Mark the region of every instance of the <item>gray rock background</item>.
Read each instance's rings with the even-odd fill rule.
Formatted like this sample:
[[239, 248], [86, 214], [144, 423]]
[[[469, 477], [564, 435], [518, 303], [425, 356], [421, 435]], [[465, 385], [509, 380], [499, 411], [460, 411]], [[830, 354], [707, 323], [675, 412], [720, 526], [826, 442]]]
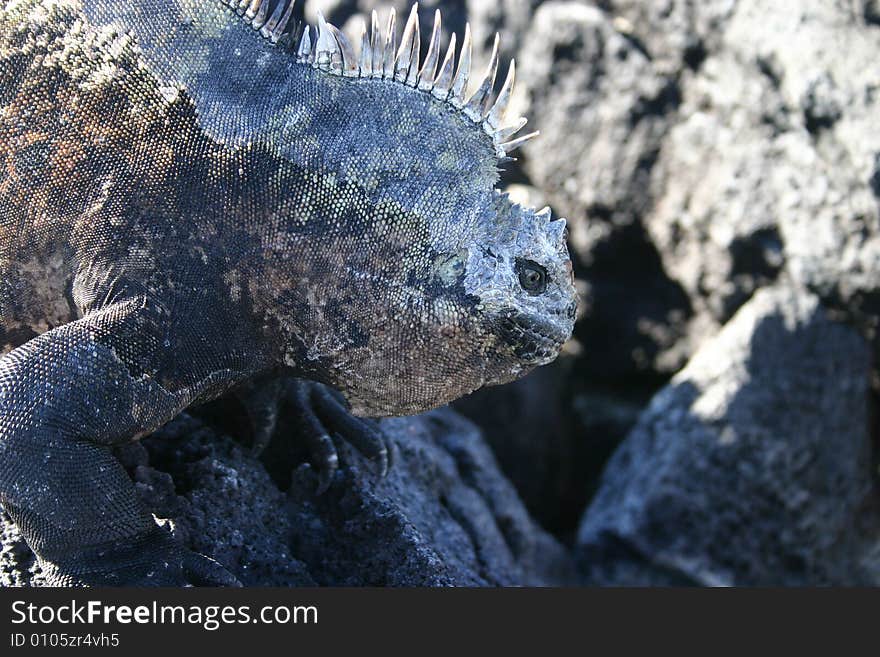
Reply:
[[[517, 58], [517, 88], [510, 113], [526, 115], [543, 136], [529, 143], [504, 173], [504, 183], [516, 198], [566, 217], [582, 299], [575, 339], [557, 362], [514, 384], [477, 392], [453, 405], [476, 425], [449, 410], [385, 423], [400, 454], [391, 476], [378, 482], [356, 453], [342, 453], [346, 467], [329, 494], [315, 499], [301, 453], [277, 449], [258, 462], [237, 441], [242, 427], [184, 417], [124, 455], [147, 501], [158, 515], [172, 519], [183, 541], [220, 559], [249, 584], [308, 584], [877, 584], [880, 576], [877, 491], [880, 402], [880, 5], [874, 0], [596, 0], [592, 2], [520, 0], [430, 0], [419, 4], [424, 34], [437, 7], [443, 10], [444, 39], [472, 23], [477, 71], [485, 64], [495, 31], [501, 32], [503, 62]], [[406, 0], [306, 0], [299, 12], [313, 19], [317, 10], [353, 34], [361, 28], [358, 16], [378, 6], [408, 12]], [[0, 524], [0, 584], [39, 583], [39, 573], [12, 526]]]
[[604, 471], [601, 487], [584, 517], [578, 536], [578, 556], [590, 583], [686, 582], [703, 585], [733, 585], [880, 584], [876, 547], [880, 516], [871, 507], [873, 495], [869, 406], [870, 390], [870, 353], [867, 343], [856, 331], [830, 319], [815, 296], [785, 283], [758, 291], [717, 336], [703, 344], [690, 361], [653, 400]]

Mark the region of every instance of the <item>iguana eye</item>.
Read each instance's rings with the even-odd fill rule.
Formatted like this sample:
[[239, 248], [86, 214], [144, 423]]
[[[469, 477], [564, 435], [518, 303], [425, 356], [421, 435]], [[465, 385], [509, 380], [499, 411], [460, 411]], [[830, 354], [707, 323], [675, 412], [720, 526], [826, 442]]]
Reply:
[[516, 268], [519, 275], [519, 280], [523, 289], [533, 295], [541, 294], [546, 289], [547, 281], [547, 273], [545, 268], [535, 262], [528, 260], [518, 260], [516, 264]]

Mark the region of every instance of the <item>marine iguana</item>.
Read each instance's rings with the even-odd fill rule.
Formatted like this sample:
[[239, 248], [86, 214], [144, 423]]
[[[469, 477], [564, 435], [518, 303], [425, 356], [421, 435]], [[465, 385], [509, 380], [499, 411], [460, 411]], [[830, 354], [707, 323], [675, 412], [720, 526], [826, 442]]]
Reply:
[[[339, 29], [319, 17], [316, 28], [293, 19], [294, 0], [10, 0], [0, 10], [0, 352], [0, 501], [38, 557], [51, 584], [234, 584], [236, 579], [217, 563], [178, 544], [139, 503], [134, 486], [111, 448], [147, 435], [190, 405], [272, 372], [284, 383], [260, 388], [298, 399], [326, 487], [336, 463], [332, 432], [386, 464], [388, 450], [367, 418], [420, 413], [485, 385], [505, 383], [554, 358], [572, 331], [576, 304], [563, 220], [515, 204], [497, 189], [500, 165], [527, 136], [515, 138], [525, 120], [502, 124], [514, 80], [514, 62], [497, 94], [498, 39], [485, 78], [470, 80], [470, 29], [457, 50], [454, 36], [441, 59], [439, 13], [423, 59], [415, 6], [399, 41], [393, 12], [384, 31], [374, 14], [357, 53]], [[271, 433], [272, 411], [265, 412], [263, 434]]]

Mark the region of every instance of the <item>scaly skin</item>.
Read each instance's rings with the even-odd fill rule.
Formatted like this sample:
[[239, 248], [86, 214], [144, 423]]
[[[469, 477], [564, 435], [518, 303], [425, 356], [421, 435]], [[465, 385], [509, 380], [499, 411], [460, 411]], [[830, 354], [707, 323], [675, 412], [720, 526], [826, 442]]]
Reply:
[[[232, 583], [234, 579], [209, 559], [187, 552], [168, 537], [138, 502], [132, 485], [110, 447], [146, 435], [190, 405], [272, 371], [334, 387], [358, 417], [413, 414], [441, 405], [486, 384], [504, 383], [554, 358], [572, 330], [575, 303], [563, 223], [517, 206], [496, 191], [498, 149], [483, 129], [450, 104], [395, 80], [345, 77], [299, 62], [291, 51], [262, 37], [221, 3], [208, 0], [12, 0], [0, 10], [0, 346], [0, 498], [56, 584]], [[327, 437], [320, 434], [316, 447], [330, 459]]]

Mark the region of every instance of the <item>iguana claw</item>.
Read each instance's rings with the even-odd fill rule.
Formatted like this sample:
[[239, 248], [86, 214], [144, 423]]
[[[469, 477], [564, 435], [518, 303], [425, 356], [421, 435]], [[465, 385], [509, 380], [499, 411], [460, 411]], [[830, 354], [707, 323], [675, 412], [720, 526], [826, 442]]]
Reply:
[[315, 391], [318, 412], [322, 414], [322, 418], [334, 431], [334, 436], [338, 439], [349, 443], [362, 454], [376, 464], [379, 475], [385, 477], [391, 464], [391, 447], [375, 421], [356, 417], [350, 414], [341, 395], [330, 388], [321, 385]]
[[338, 467], [338, 454], [331, 436], [339, 441], [348, 443], [376, 464], [380, 477], [386, 476], [390, 465], [390, 449], [385, 437], [373, 421], [351, 415], [341, 395], [326, 386], [307, 381], [301, 381], [297, 383], [296, 399], [304, 431], [314, 459], [320, 464], [318, 493], [326, 491]]
[[333, 441], [326, 431], [320, 419], [316, 414], [310, 396], [311, 387], [307, 384], [297, 385], [296, 394], [296, 399], [302, 431], [308, 443], [309, 450], [316, 465], [318, 483], [316, 494], [323, 494], [330, 486], [338, 468], [339, 460], [337, 451]]
[[186, 586], [209, 587], [242, 587], [241, 582], [221, 564], [207, 556], [190, 551], [182, 545], [163, 527], [157, 526], [146, 535], [79, 551], [75, 550], [60, 560], [40, 560], [47, 584], [51, 586]]
[[187, 551], [183, 555], [182, 567], [183, 575], [193, 586], [204, 587], [242, 587], [242, 583], [231, 573], [215, 560], [201, 554]]
[[351, 415], [341, 394], [328, 387], [313, 381], [276, 376], [258, 381], [240, 390], [240, 398], [247, 408], [254, 432], [252, 451], [256, 457], [265, 449], [278, 427], [279, 409], [285, 406], [292, 412], [300, 434], [307, 444], [318, 480], [317, 493], [323, 493], [329, 488], [339, 467], [339, 457], [335, 443], [348, 443], [376, 465], [376, 470], [381, 477], [386, 476], [391, 464], [391, 447], [375, 421]]

